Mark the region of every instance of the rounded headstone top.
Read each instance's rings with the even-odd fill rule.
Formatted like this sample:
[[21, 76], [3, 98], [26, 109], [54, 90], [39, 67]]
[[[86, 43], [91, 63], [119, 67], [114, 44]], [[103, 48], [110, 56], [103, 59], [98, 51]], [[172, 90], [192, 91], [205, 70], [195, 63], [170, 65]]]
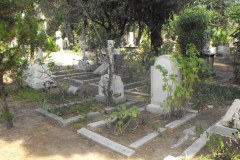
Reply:
[[62, 36], [61, 30], [60, 32], [58, 29], [58, 32], [57, 30], [55, 34], [56, 38], [61, 38]]
[[162, 55], [158, 57], [155, 61], [154, 66], [160, 65], [164, 65], [162, 64], [169, 62], [174, 63], [170, 55]]

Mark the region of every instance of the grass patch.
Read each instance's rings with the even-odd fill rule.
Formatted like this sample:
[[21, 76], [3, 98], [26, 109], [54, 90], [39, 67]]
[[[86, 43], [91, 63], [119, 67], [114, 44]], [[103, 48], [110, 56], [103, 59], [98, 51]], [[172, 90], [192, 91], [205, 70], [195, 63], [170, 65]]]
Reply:
[[75, 123], [70, 126], [71, 129], [76, 130], [77, 130], [87, 125], [89, 121], [88, 120], [86, 117], [82, 119]]
[[66, 119], [67, 118], [78, 115], [84, 115], [90, 112], [95, 112], [103, 110], [106, 106], [106, 104], [100, 102], [94, 101], [89, 101], [78, 104], [75, 104], [64, 107], [56, 108], [47, 110], [50, 112], [57, 115], [62, 117]]
[[26, 87], [24, 88], [15, 90], [11, 88], [7, 88], [7, 92], [10, 98], [11, 99], [15, 101], [32, 102], [41, 102], [44, 98], [44, 92], [30, 88], [31, 87]]
[[199, 110], [204, 108], [208, 105], [213, 105], [216, 107], [221, 106], [225, 106], [231, 104], [233, 100], [239, 97], [240, 97], [240, 90], [236, 88], [227, 86], [222, 86], [214, 84], [204, 83], [196, 83], [194, 87], [194, 93], [191, 100], [192, 103], [194, 108]]

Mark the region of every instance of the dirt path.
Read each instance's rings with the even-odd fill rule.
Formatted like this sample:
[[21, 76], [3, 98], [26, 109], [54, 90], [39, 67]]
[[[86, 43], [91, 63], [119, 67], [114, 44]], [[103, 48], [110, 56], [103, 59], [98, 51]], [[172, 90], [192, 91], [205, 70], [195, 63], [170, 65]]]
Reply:
[[33, 107], [27, 106], [19, 106], [13, 105], [11, 108], [14, 114], [14, 123], [15, 127], [10, 130], [0, 129], [0, 160], [66, 160], [89, 160], [96, 159], [100, 160], [117, 159], [125, 159], [122, 157], [109, 150], [83, 138], [82, 138], [73, 131], [67, 128], [63, 128], [57, 125], [50, 122], [44, 117], [36, 113]]
[[[36, 113], [35, 110], [34, 104], [23, 105], [16, 103], [11, 105], [11, 109], [14, 114], [14, 128], [10, 130], [2, 129], [0, 127], [0, 160], [95, 160], [128, 159], [110, 150], [80, 136], [69, 128], [64, 128], [48, 120], [44, 117]], [[174, 144], [181, 135], [181, 131], [185, 128], [189, 128], [195, 124], [195, 122], [200, 123], [205, 127], [206, 127], [212, 124], [225, 113], [226, 108], [221, 108], [217, 109], [214, 109], [210, 111], [202, 111], [198, 117], [194, 120], [176, 130], [170, 131], [158, 137], [151, 142], [136, 150], [136, 154], [130, 160], [160, 160], [169, 154], [178, 155], [188, 146], [183, 146], [177, 149], [169, 149], [170, 145]]]

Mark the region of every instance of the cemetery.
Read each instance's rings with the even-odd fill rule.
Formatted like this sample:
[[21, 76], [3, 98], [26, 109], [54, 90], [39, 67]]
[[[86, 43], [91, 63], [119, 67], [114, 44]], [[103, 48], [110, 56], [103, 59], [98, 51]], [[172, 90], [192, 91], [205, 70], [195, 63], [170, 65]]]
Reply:
[[180, 160], [191, 159], [195, 160], [240, 159], [240, 42], [240, 30], [239, 26], [240, 4], [236, 0], [177, 1], [158, 0], [154, 1], [85, 1], [79, 0], [61, 1], [30, 1], [26, 0], [22, 2], [7, 0], [0, 3], [0, 160], [24, 159], [35, 160], [48, 160], [52, 159], [61, 160], [79, 160], [92, 159], [107, 160], [111, 159], [148, 160]]

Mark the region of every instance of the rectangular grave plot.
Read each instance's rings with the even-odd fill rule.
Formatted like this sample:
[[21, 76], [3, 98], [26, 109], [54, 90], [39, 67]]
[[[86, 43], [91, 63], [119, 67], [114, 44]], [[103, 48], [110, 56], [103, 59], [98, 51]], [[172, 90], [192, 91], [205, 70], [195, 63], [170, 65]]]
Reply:
[[131, 144], [144, 137], [150, 133], [154, 132], [152, 131], [157, 131], [159, 127], [163, 127], [162, 128], [170, 121], [159, 120], [162, 118], [164, 118], [158, 115], [154, 115], [146, 111], [142, 111], [143, 120], [140, 115], [136, 120], [132, 121], [123, 134], [124, 135], [119, 135], [115, 130], [115, 125], [114, 123], [103, 126], [100, 128], [96, 129], [96, 133], [100, 134], [102, 136], [112, 140], [116, 142], [120, 142], [124, 145], [127, 146]]
[[[113, 108], [119, 105], [113, 104], [109, 106], [108, 106], [104, 103], [94, 100], [89, 100], [91, 101], [87, 101], [79, 103], [74, 104], [74, 103], [69, 105], [65, 105], [61, 107], [52, 108], [47, 110], [49, 112], [55, 115], [64, 118], [62, 119], [66, 119], [80, 115], [87, 115], [91, 116], [92, 115], [98, 115], [100, 114], [96, 112], [106, 112], [105, 109], [111, 107]], [[125, 102], [127, 103], [131, 102], [129, 101]]]

